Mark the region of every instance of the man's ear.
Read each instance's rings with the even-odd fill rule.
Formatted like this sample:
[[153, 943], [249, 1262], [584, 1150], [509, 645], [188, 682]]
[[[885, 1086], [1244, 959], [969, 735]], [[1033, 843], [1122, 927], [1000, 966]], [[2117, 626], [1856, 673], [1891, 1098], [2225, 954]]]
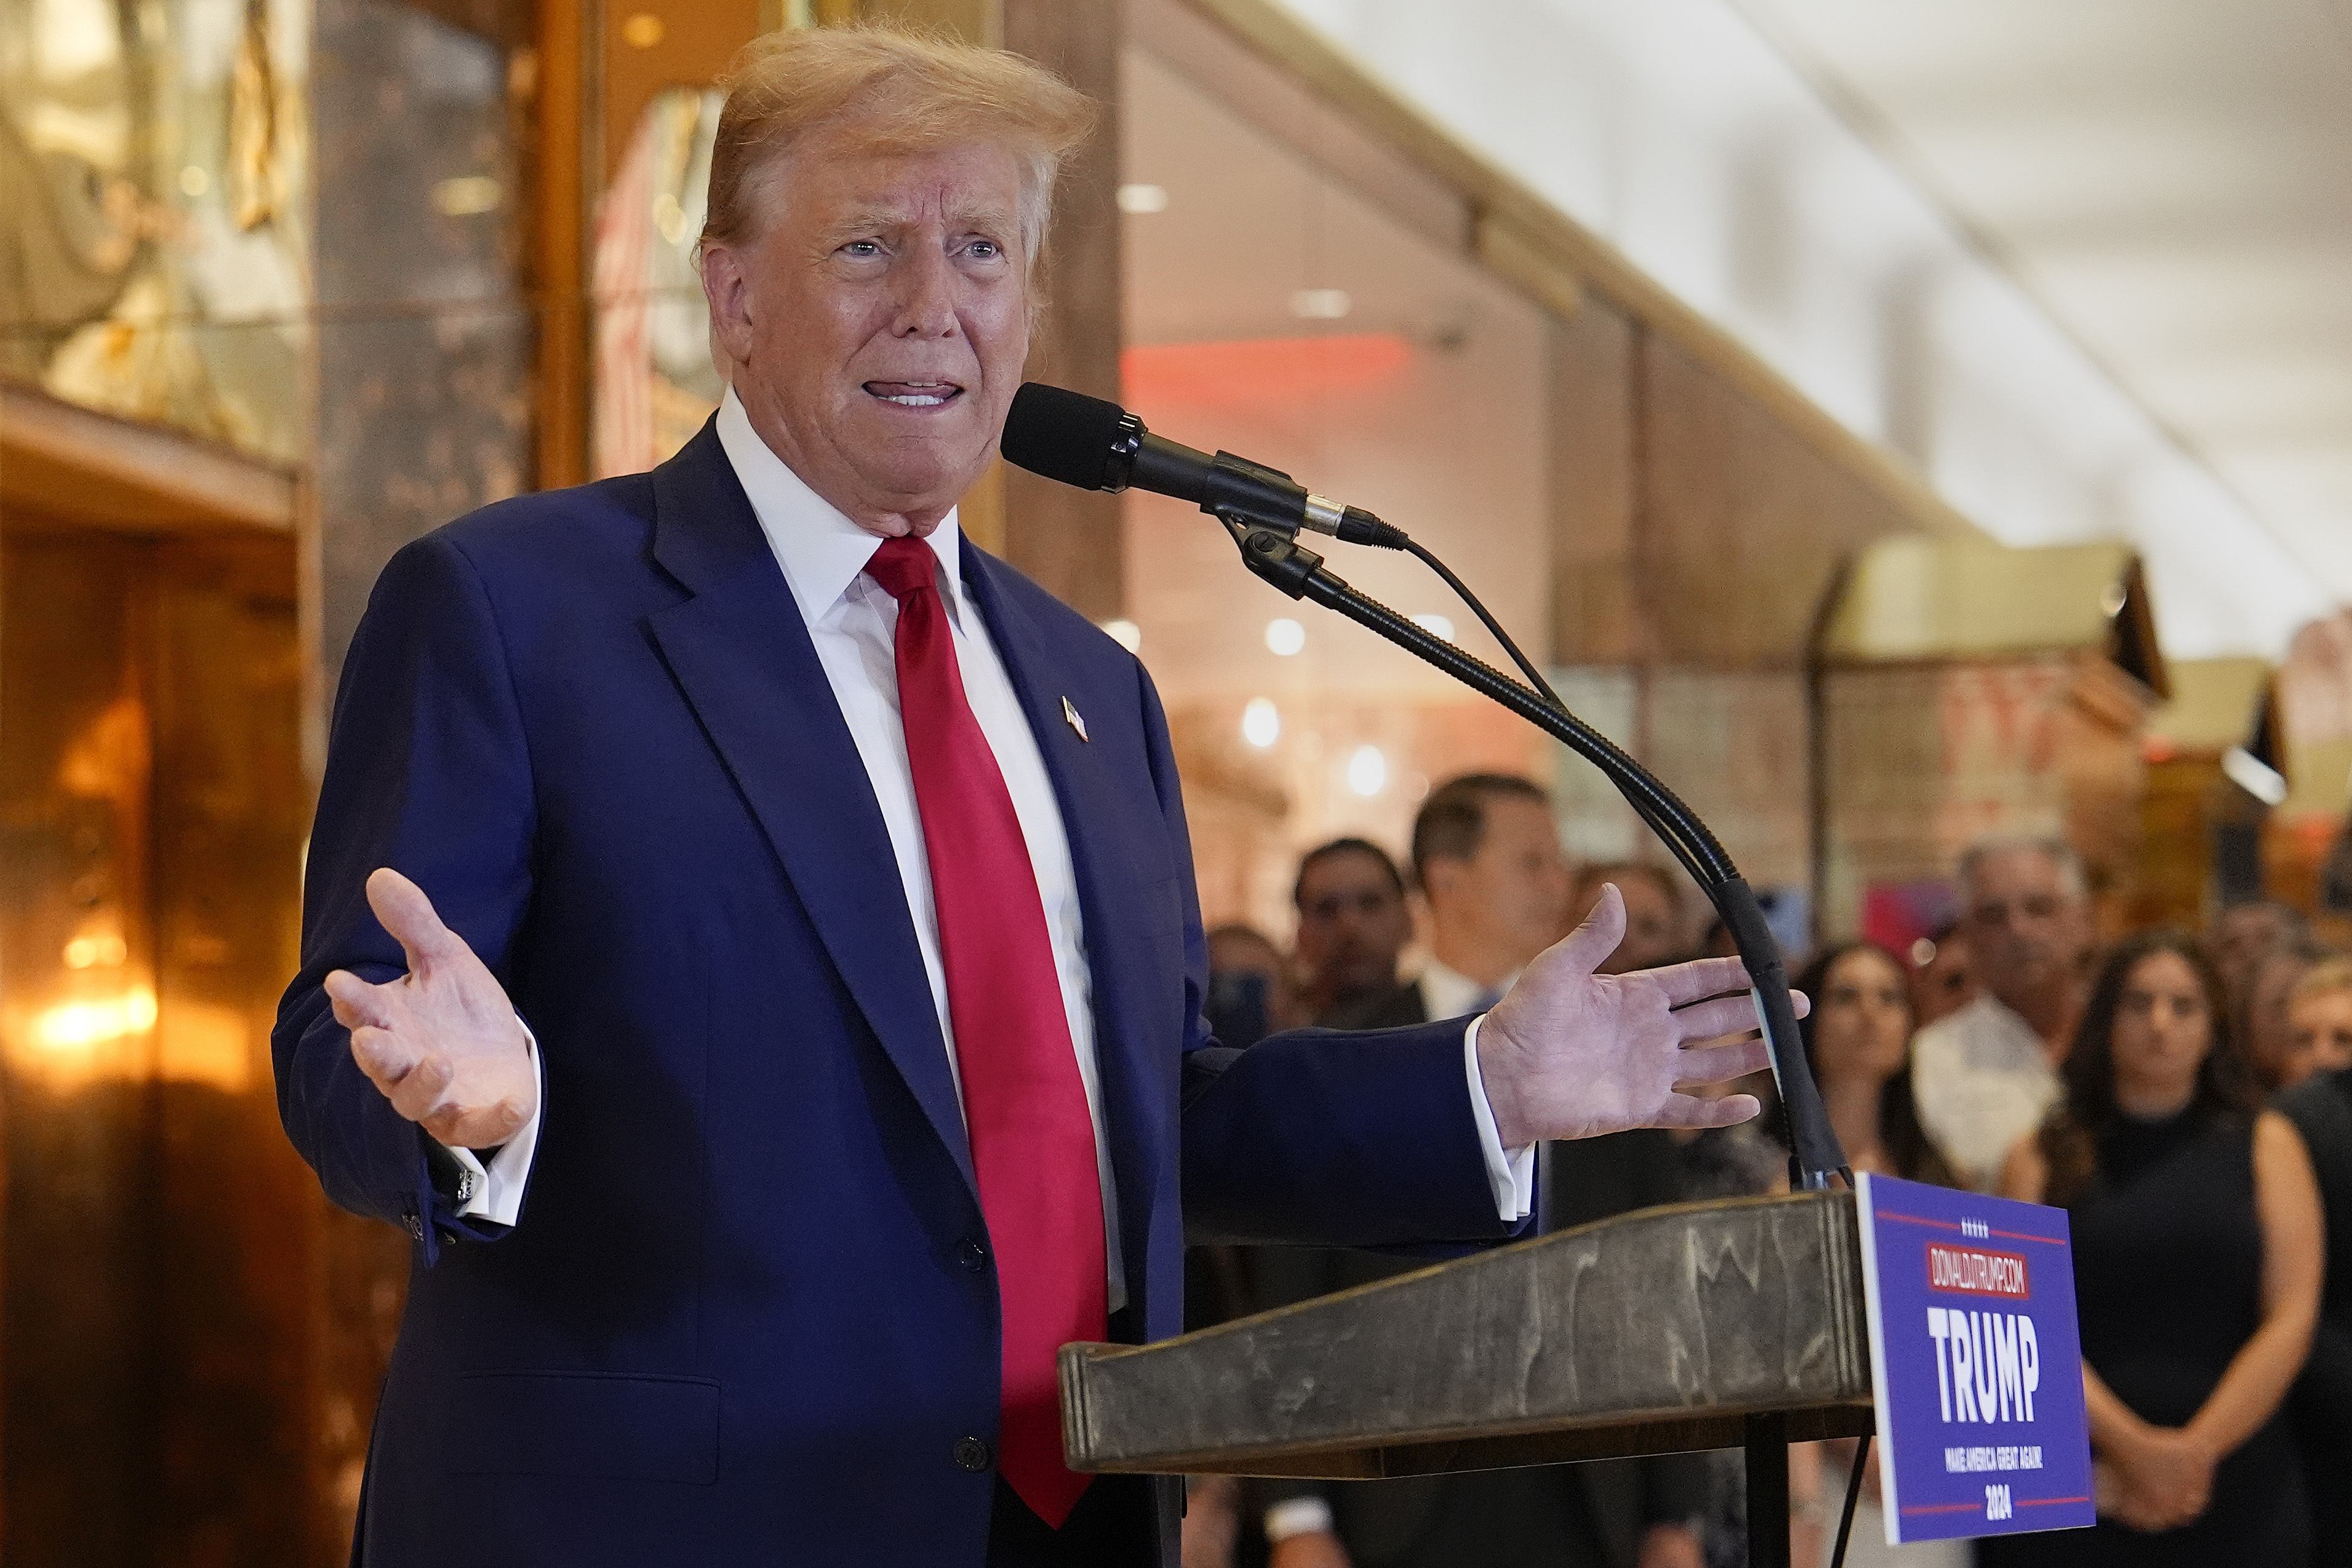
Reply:
[[754, 325], [749, 279], [740, 256], [729, 246], [716, 244], [706, 247], [698, 258], [702, 282], [709, 310], [712, 334], [717, 345], [730, 360], [740, 364], [750, 358]]

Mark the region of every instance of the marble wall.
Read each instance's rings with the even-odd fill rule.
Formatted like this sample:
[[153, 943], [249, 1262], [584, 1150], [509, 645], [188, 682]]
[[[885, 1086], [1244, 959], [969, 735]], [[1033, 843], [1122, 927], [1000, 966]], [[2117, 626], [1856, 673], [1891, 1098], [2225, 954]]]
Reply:
[[507, 40], [393, 0], [320, 0], [317, 13], [314, 110], [317, 166], [317, 432], [314, 494], [319, 583], [317, 639], [327, 693], [378, 570], [400, 545], [448, 520], [530, 487], [534, 318], [524, 278], [527, 213], [523, 183], [531, 73], [516, 68], [520, 52]]

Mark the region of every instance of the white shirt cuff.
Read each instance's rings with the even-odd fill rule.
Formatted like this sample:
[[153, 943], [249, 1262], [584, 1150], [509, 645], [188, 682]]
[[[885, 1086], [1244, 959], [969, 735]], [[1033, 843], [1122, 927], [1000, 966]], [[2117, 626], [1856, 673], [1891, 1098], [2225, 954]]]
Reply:
[[1533, 1211], [1536, 1161], [1534, 1144], [1507, 1152], [1501, 1145], [1497, 1125], [1484, 1087], [1477, 1057], [1476, 1043], [1484, 1015], [1473, 1019], [1465, 1032], [1465, 1068], [1472, 1106], [1488, 1176], [1500, 1219], [1514, 1226]]
[[1265, 1535], [1269, 1544], [1276, 1543], [1292, 1536], [1316, 1532], [1334, 1532], [1335, 1520], [1328, 1503], [1321, 1497], [1307, 1496], [1289, 1499], [1265, 1509], [1263, 1523]]
[[511, 1227], [517, 1221], [534, 1154], [545, 1098], [544, 1068], [535, 1038], [527, 1024], [523, 1024], [527, 1045], [539, 1069], [540, 1088], [532, 1113], [523, 1128], [499, 1149], [487, 1166], [470, 1149], [452, 1148], [449, 1152], [468, 1174], [468, 1198], [459, 1211], [462, 1217], [479, 1217]]

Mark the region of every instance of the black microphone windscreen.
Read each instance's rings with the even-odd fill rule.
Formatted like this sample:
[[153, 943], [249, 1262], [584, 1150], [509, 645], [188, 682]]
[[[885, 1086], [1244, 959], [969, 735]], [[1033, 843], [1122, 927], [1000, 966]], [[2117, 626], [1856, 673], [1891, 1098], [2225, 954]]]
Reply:
[[1126, 412], [1116, 404], [1043, 384], [1028, 383], [1018, 390], [1009, 411], [1000, 444], [1005, 460], [1049, 479], [1087, 490], [1100, 489], [1109, 475], [1110, 454]]

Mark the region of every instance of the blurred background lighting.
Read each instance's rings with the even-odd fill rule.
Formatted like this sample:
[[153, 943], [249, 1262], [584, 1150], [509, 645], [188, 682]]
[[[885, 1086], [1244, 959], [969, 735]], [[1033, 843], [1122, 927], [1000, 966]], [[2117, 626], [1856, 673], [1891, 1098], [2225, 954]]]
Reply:
[[1261, 697], [1250, 700], [1244, 707], [1242, 721], [1242, 731], [1244, 740], [1252, 746], [1262, 749], [1271, 747], [1279, 738], [1281, 731], [1281, 719], [1278, 710], [1270, 700]]
[[1448, 616], [1437, 614], [1419, 614], [1409, 617], [1414, 624], [1437, 637], [1449, 641], [1454, 639], [1454, 624]]
[[1277, 656], [1287, 657], [1297, 655], [1303, 648], [1306, 639], [1305, 629], [1298, 621], [1286, 617], [1278, 617], [1267, 622], [1265, 637], [1267, 648]]
[[114, 997], [60, 1005], [45, 1010], [34, 1019], [32, 1033], [36, 1043], [48, 1050], [64, 1051], [81, 1049], [153, 1027], [158, 1014], [153, 991], [142, 987]]
[[1130, 215], [1151, 215], [1165, 211], [1169, 205], [1169, 195], [1165, 187], [1151, 184], [1131, 183], [1119, 185], [1117, 195], [1118, 205], [1122, 212]]
[[1350, 757], [1347, 769], [1348, 786], [1357, 795], [1368, 798], [1379, 795], [1386, 784], [1388, 771], [1387, 761], [1379, 747], [1368, 744], [1358, 747]]
[[1310, 289], [1297, 290], [1291, 297], [1291, 310], [1294, 315], [1307, 320], [1338, 320], [1346, 317], [1353, 307], [1349, 292], [1339, 289]]
[[1103, 623], [1101, 629], [1115, 641], [1130, 653], [1139, 650], [1142, 631], [1136, 622], [1130, 619], [1119, 618]]

